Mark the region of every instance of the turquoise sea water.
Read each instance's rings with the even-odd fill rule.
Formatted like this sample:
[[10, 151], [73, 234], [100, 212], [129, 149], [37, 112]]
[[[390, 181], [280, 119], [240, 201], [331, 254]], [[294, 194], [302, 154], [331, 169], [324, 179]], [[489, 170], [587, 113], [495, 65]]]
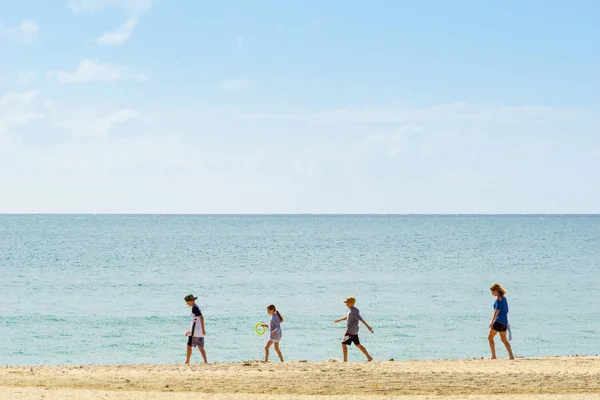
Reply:
[[[355, 296], [362, 315], [375, 329], [374, 335], [361, 328], [361, 340], [376, 359], [417, 359], [483, 357], [490, 356], [486, 338], [494, 300], [487, 288], [497, 280], [507, 288], [514, 339], [512, 343], [516, 356], [598, 354], [600, 339], [600, 216], [244, 216], [4, 215], [0, 217], [0, 364], [110, 363], [161, 363], [184, 362], [189, 310], [182, 296], [194, 292], [206, 319], [206, 348], [210, 361], [232, 361], [262, 358], [265, 339], [252, 331], [257, 321], [268, 321], [264, 306], [274, 302], [284, 315], [282, 350], [287, 360], [341, 358], [340, 342], [345, 326], [331, 322], [345, 315], [344, 297]], [[357, 349], [350, 350], [350, 360], [363, 360]], [[506, 356], [504, 348], [497, 342], [499, 356]]]

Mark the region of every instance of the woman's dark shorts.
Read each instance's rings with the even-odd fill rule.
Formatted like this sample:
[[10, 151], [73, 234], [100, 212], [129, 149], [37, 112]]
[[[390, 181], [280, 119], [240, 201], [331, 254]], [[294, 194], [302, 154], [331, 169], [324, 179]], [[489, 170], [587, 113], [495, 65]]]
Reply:
[[191, 347], [204, 347], [204, 337], [195, 337], [189, 336], [187, 345]]
[[358, 334], [354, 335], [346, 333], [342, 342], [342, 344], [349, 345], [350, 345], [353, 343], [356, 345], [360, 345]]
[[497, 321], [493, 323], [492, 329], [499, 332], [506, 332], [507, 330], [507, 325], [501, 323]]

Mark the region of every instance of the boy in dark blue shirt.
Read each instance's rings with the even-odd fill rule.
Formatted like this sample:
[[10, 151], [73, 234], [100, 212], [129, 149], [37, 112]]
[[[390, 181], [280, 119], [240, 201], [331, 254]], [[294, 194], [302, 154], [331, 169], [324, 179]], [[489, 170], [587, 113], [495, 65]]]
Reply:
[[204, 348], [204, 337], [206, 333], [204, 325], [204, 318], [198, 306], [194, 301], [198, 298], [191, 294], [184, 297], [184, 299], [188, 306], [192, 307], [190, 327], [185, 335], [188, 337], [187, 350], [186, 365], [190, 365], [190, 360], [192, 353], [193, 347], [198, 347], [205, 363], [207, 363], [207, 357]]

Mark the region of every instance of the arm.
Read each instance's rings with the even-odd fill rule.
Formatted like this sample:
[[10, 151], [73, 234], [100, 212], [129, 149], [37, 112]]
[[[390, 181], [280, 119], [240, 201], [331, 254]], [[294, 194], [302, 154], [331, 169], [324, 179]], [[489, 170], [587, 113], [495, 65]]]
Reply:
[[191, 334], [192, 329], [193, 325], [193, 322], [191, 322], [189, 326], [187, 332], [186, 330], [185, 336], [190, 336]]
[[340, 319], [334, 321], [334, 323], [339, 323], [339, 322], [347, 320], [347, 317], [344, 317]]
[[375, 333], [374, 332], [371, 326], [369, 326], [367, 322], [363, 319], [360, 320], [363, 322], [363, 323], [371, 333]]
[[278, 328], [278, 327], [274, 319], [271, 319], [269, 325], [269, 329], [273, 334], [277, 332]]
[[494, 313], [490, 324], [489, 326], [491, 329], [493, 325], [495, 320], [497, 317], [500, 310], [501, 305], [500, 303], [501, 301], [499, 297], [496, 300], [495, 304], [494, 302]]
[[489, 326], [490, 328], [492, 327], [497, 316], [499, 312], [500, 311], [496, 309], [494, 312], [491, 322]]
[[204, 323], [204, 319], [203, 315], [200, 315], [200, 319], [202, 331], [203, 336], [204, 335], [206, 335], [205, 327]]

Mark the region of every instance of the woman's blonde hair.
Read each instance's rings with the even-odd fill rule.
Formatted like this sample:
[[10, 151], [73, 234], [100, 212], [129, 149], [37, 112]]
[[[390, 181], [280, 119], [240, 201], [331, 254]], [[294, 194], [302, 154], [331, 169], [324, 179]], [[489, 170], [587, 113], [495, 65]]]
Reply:
[[498, 283], [494, 283], [490, 288], [490, 290], [495, 291], [496, 291], [502, 295], [503, 297], [506, 293], [506, 290]]

